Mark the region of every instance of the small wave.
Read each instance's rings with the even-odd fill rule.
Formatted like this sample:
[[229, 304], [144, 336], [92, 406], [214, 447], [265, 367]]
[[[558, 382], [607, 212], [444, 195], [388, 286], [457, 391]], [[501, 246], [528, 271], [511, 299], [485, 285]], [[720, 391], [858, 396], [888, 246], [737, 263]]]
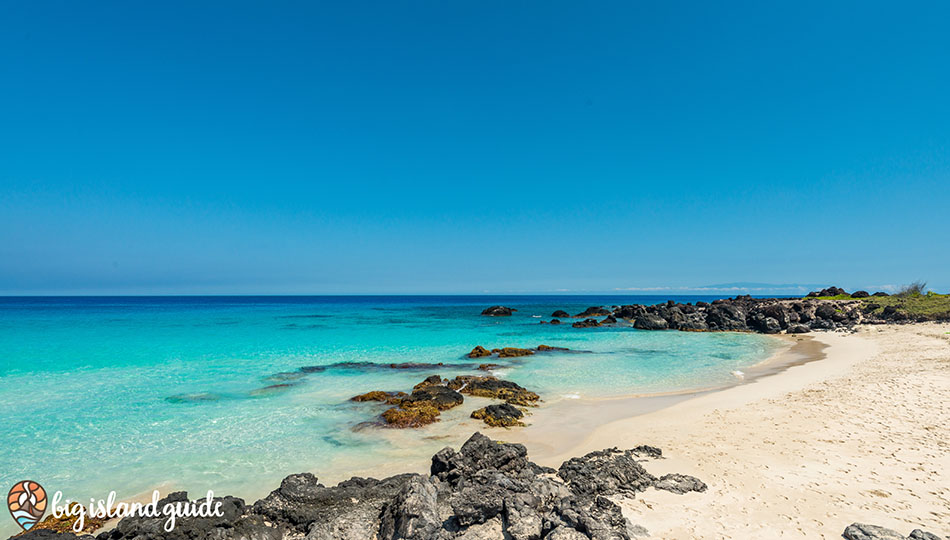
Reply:
[[569, 393], [571, 394], [566, 394], [562, 395], [563, 398], [570, 399], [580, 399], [580, 394], [576, 393]]
[[731, 372], [731, 374], [740, 380], [744, 380], [745, 376], [745, 375], [742, 371], [736, 370]]

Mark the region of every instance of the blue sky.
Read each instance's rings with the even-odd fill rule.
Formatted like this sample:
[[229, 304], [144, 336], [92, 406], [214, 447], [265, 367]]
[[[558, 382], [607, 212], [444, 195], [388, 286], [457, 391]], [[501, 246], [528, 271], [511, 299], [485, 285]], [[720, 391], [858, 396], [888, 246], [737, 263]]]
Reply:
[[559, 2], [63, 2], [0, 2], [0, 293], [479, 293], [675, 289], [734, 282], [829, 284], [872, 288], [924, 279], [937, 289], [950, 289], [950, 62], [948, 3], [855, 3]]

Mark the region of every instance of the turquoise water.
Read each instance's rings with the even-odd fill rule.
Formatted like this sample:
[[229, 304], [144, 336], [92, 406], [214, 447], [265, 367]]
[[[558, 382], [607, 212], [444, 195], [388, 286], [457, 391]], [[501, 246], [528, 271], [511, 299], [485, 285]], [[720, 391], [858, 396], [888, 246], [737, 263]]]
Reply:
[[[566, 396], [593, 397], [671, 391], [734, 382], [732, 372], [763, 360], [776, 347], [771, 339], [759, 335], [636, 331], [630, 328], [578, 329], [538, 324], [557, 308], [576, 313], [589, 306], [666, 300], [640, 297], [529, 297], [128, 298], [0, 299], [0, 441], [0, 486], [28, 478], [73, 497], [105, 496], [111, 489], [126, 497], [169, 483], [199, 494], [209, 489], [251, 497], [265, 493], [289, 473], [365, 467], [391, 450], [377, 430], [352, 430], [382, 411], [378, 406], [348, 402], [350, 396], [374, 389], [405, 390], [434, 371], [332, 368], [299, 377], [301, 367], [348, 362], [396, 363], [421, 362], [450, 364], [437, 372], [445, 376], [473, 371], [449, 365], [472, 362], [463, 356], [476, 345], [530, 347], [544, 344], [591, 352], [582, 354], [559, 353], [537, 354], [498, 373], [539, 393], [548, 403]], [[498, 303], [520, 309], [510, 319], [479, 316], [483, 308]], [[206, 400], [168, 399], [176, 395], [203, 395]], [[260, 389], [282, 381], [296, 384], [269, 390]]]

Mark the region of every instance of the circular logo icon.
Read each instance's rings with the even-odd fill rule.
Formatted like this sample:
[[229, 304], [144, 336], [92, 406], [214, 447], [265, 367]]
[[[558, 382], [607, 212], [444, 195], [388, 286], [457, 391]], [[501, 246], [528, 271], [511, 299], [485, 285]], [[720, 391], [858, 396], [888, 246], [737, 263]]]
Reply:
[[35, 481], [25, 480], [15, 484], [8, 493], [8, 508], [15, 521], [24, 531], [28, 530], [38, 523], [44, 514], [47, 506], [47, 496], [43, 487]]

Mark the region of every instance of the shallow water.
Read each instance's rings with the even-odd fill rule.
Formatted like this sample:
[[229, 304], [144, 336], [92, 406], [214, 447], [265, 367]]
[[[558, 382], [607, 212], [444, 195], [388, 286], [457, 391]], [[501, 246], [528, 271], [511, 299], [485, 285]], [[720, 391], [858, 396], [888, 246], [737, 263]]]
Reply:
[[[759, 334], [647, 332], [626, 328], [577, 329], [538, 323], [559, 308], [575, 314], [592, 305], [659, 302], [667, 297], [460, 297], [0, 298], [0, 441], [0, 486], [29, 478], [74, 499], [106, 496], [111, 489], [126, 498], [164, 484], [202, 495], [207, 489], [254, 498], [274, 488], [284, 475], [305, 470], [336, 478], [348, 471], [370, 470], [398, 454], [399, 461], [416, 456], [424, 463], [432, 449], [457, 442], [431, 439], [424, 430], [383, 437], [374, 429], [353, 431], [354, 425], [373, 419], [382, 409], [379, 405], [348, 402], [350, 396], [370, 390], [408, 390], [427, 375], [473, 373], [464, 355], [476, 345], [534, 347], [542, 343], [583, 352], [537, 354], [500, 369], [498, 374], [539, 393], [545, 401], [659, 392], [725, 385], [735, 380], [733, 373], [765, 359], [778, 345]], [[406, 362], [446, 363], [436, 371], [334, 368], [303, 374], [301, 367], [330, 365], [341, 362], [401, 363]], [[511, 318], [480, 317], [481, 309], [498, 303], [519, 309]], [[458, 415], [445, 414], [443, 422], [459, 421]], [[7, 532], [13, 521], [3, 520], [0, 530]], [[679, 297], [682, 302], [709, 298]]]

